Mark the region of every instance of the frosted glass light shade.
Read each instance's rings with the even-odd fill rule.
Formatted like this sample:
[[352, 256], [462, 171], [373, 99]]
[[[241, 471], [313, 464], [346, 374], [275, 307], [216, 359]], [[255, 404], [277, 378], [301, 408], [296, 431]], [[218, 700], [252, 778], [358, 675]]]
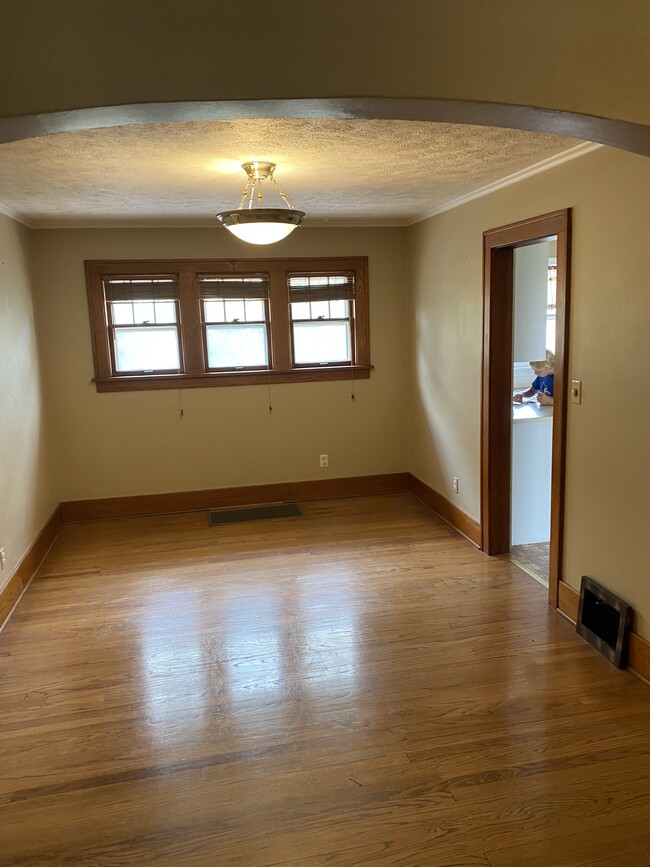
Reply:
[[278, 242], [287, 236], [300, 225], [304, 216], [304, 212], [285, 208], [258, 208], [254, 209], [241, 209], [228, 211], [217, 214], [217, 220], [235, 236], [246, 242], [261, 245]]
[[288, 236], [296, 227], [296, 225], [266, 222], [248, 223], [226, 226], [231, 233], [242, 240], [249, 243], [263, 245], [277, 242]]

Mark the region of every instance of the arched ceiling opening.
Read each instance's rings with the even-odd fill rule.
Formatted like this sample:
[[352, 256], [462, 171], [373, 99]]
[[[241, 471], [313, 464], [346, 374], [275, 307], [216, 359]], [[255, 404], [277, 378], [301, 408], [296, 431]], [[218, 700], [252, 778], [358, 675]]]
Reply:
[[[179, 139], [190, 124], [268, 124], [268, 128], [303, 121], [305, 132], [315, 125], [336, 139], [336, 125], [349, 130], [366, 121], [367, 154], [361, 159], [352, 141], [337, 156], [338, 169], [358, 164], [357, 179], [401, 203], [390, 219], [399, 224], [418, 218], [423, 210], [408, 196], [413, 170], [410, 153], [384, 155], [402, 169], [389, 181], [381, 159], [373, 177], [372, 125], [394, 141], [397, 129], [404, 153], [415, 143], [437, 190], [428, 190], [430, 210], [464, 194], [469, 180], [474, 189], [527, 166], [568, 149], [577, 141], [596, 142], [650, 156], [650, 53], [647, 48], [650, 25], [650, 4], [645, 0], [517, 0], [435, 0], [248, 0], [245, 7], [206, 0], [110, 0], [3, 0], [0, 37], [0, 162], [6, 177], [14, 173], [24, 185], [0, 201], [7, 213], [25, 213], [19, 199], [31, 198], [31, 220], [48, 220], [46, 201], [40, 211], [34, 204], [39, 168], [49, 177], [51, 198], [66, 181], [61, 151], [67, 144], [83, 170], [83, 141], [105, 150], [110, 164], [111, 142], [128, 139], [127, 127], [140, 136], [134, 150], [124, 151], [124, 163], [137, 160], [137, 149], [153, 148], [162, 127], [175, 124]], [[252, 144], [239, 154], [215, 151], [213, 159], [249, 159]], [[453, 190], [450, 183], [459, 153], [465, 164]], [[447, 175], [435, 172], [434, 155], [449, 168]], [[288, 181], [295, 159], [294, 151], [284, 163]], [[44, 170], [48, 163], [61, 169], [58, 180]], [[342, 198], [355, 196], [355, 183], [349, 182]], [[422, 129], [428, 132], [428, 148], [421, 149]], [[266, 152], [265, 157], [281, 163], [281, 154]], [[19, 161], [27, 152], [35, 158], [26, 166]], [[319, 192], [305, 183], [306, 198]], [[57, 144], [42, 138], [64, 134]], [[476, 176], [477, 164], [485, 169], [480, 182]]]

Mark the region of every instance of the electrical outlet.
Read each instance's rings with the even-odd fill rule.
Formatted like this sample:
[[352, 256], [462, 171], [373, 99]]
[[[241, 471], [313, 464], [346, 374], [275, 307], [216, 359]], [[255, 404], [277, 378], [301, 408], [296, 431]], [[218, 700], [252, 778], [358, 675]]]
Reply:
[[0, 570], [4, 570], [6, 563], [6, 555], [5, 550], [4, 548], [0, 548]]
[[326, 454], [321, 454], [320, 457], [320, 468], [324, 468], [328, 467], [328, 455]]
[[459, 493], [459, 481], [458, 477], [453, 477], [453, 492], [457, 494]]

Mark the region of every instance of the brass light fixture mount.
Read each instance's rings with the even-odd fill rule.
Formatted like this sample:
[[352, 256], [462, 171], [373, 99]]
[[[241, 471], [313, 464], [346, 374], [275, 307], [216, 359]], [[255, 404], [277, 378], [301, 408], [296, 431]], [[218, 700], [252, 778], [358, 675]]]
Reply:
[[[285, 237], [301, 224], [306, 213], [293, 208], [274, 176], [276, 164], [271, 162], [252, 161], [243, 163], [242, 167], [246, 173], [247, 179], [238, 208], [222, 212], [216, 215], [219, 222], [233, 234], [248, 243], [263, 244], [275, 243]], [[265, 180], [272, 184], [286, 206], [285, 208], [266, 208], [263, 203], [262, 184]]]
[[245, 171], [250, 181], [261, 181], [270, 178], [273, 174], [277, 165], [271, 162], [260, 162], [254, 161], [252, 162], [247, 162], [242, 164], [242, 167]]

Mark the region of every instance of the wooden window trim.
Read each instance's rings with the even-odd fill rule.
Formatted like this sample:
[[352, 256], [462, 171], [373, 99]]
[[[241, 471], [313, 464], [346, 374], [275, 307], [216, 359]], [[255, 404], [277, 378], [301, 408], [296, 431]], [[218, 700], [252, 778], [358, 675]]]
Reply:
[[[369, 378], [372, 367], [370, 360], [367, 257], [215, 260], [92, 260], [85, 263], [94, 366], [94, 382], [98, 392], [149, 390], [363, 379]], [[178, 273], [179, 288], [180, 334], [183, 369], [181, 373], [136, 375], [114, 374], [111, 353], [103, 280], [106, 275], [163, 273]], [[271, 370], [208, 371], [203, 332], [202, 312], [199, 300], [199, 273], [248, 273], [252, 271], [269, 272], [269, 356]], [[333, 272], [341, 270], [355, 271], [355, 293], [352, 322], [353, 364], [300, 367], [293, 366], [288, 280], [289, 272]]]

